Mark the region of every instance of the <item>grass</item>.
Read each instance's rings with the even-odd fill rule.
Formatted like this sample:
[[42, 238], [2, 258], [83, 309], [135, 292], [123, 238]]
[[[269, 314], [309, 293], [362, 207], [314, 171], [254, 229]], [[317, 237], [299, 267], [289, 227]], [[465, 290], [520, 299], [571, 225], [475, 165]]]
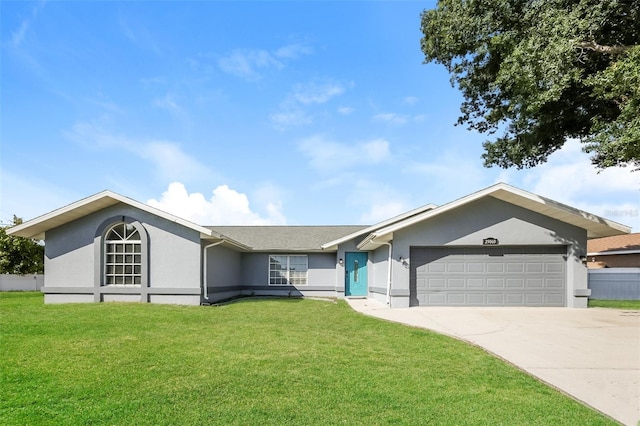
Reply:
[[60, 305], [44, 305], [40, 293], [0, 293], [0, 370], [2, 374], [0, 416], [3, 425], [144, 424], [330, 425], [479, 424], [558, 424], [575, 425], [616, 424], [609, 419], [478, 348], [438, 334], [366, 317], [352, 311], [347, 304], [308, 300], [248, 300], [219, 307], [195, 307], [113, 303]]
[[588, 303], [588, 307], [595, 307], [608, 308], [619, 309], [636, 310], [640, 310], [640, 300], [599, 300], [589, 299]]

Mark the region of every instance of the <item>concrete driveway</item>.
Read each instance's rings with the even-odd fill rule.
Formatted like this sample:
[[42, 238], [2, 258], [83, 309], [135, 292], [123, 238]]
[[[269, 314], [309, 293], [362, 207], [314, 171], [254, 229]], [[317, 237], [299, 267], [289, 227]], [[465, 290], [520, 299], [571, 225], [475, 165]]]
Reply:
[[419, 307], [390, 309], [375, 300], [363, 299], [348, 299], [349, 304], [357, 311], [383, 319], [432, 330], [473, 343], [506, 360], [536, 377], [626, 425], [637, 425], [640, 420], [640, 311], [633, 311], [593, 308], [587, 309], [552, 308], [489, 308]]

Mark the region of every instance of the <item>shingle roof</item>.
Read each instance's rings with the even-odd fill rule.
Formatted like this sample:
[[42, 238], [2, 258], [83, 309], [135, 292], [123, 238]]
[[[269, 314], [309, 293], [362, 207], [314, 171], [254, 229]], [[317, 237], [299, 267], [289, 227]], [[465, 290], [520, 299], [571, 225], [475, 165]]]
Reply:
[[628, 251], [633, 250], [635, 251], [640, 250], [640, 233], [633, 233], [630, 234], [607, 237], [588, 240], [587, 245], [587, 249], [588, 253], [599, 253], [613, 251]]
[[342, 237], [366, 228], [366, 225], [356, 225], [352, 226], [208, 226], [207, 228], [241, 243], [257, 251], [321, 251], [322, 244]]

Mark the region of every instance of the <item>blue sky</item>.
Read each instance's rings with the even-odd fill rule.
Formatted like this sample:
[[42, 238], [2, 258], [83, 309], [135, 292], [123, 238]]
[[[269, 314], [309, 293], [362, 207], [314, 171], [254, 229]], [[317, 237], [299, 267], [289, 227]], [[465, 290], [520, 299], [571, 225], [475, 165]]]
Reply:
[[624, 168], [597, 173], [575, 140], [553, 155], [546, 165], [522, 171], [482, 167], [482, 136], [455, 125], [461, 98], [443, 67], [424, 63], [420, 47], [420, 11], [435, 6], [435, 1], [375, 2], [371, 1], [331, 2], [113, 1], [1, 1], [0, 6], [1, 32], [0, 119], [0, 220], [7, 224], [14, 214], [29, 219], [108, 188], [204, 225], [245, 224], [370, 224], [428, 203], [442, 204], [501, 181], [640, 229], [640, 175]]

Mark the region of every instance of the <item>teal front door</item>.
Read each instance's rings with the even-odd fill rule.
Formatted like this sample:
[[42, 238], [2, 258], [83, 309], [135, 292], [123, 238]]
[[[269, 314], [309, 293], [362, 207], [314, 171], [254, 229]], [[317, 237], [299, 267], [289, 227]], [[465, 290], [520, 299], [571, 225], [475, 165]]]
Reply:
[[368, 291], [367, 276], [367, 266], [368, 254], [360, 252], [347, 252], [345, 256], [345, 273], [346, 277], [345, 288], [345, 296], [367, 296]]

